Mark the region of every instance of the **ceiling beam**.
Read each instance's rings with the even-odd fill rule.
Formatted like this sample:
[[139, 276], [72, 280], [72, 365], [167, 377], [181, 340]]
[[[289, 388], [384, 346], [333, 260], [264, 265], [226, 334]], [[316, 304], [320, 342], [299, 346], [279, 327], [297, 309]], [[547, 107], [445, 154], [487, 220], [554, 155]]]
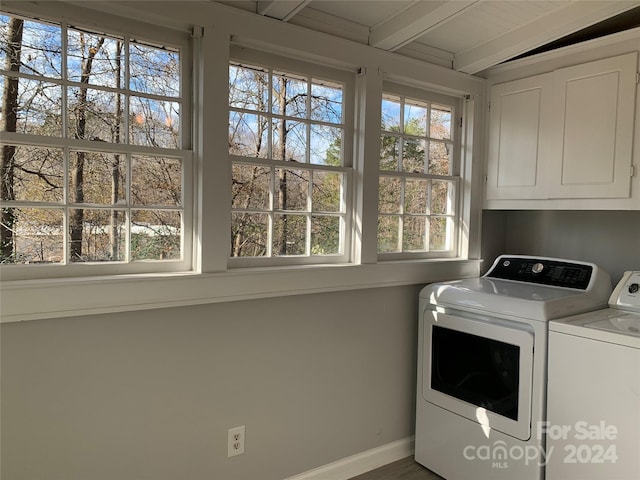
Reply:
[[579, 1], [571, 2], [540, 17], [529, 23], [485, 43], [472, 48], [455, 56], [452, 66], [455, 70], [470, 74], [474, 74], [524, 53], [630, 9], [638, 6], [640, 2], [636, 1], [608, 1]]
[[368, 45], [388, 51], [394, 51], [419, 37], [443, 21], [456, 15], [479, 1], [477, 0], [457, 0], [455, 1], [429, 1], [416, 3], [399, 14], [373, 28], [370, 33]]
[[261, 15], [281, 20], [286, 22], [295, 15], [303, 8], [311, 2], [311, 0], [259, 0], [257, 3], [257, 12]]

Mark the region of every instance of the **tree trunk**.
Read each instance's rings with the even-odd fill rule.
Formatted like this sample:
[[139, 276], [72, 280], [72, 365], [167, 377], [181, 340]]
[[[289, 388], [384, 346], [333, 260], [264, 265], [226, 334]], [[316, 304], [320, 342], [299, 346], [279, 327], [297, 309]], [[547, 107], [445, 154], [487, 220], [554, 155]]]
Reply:
[[[84, 210], [81, 208], [75, 208], [72, 212], [69, 219], [70, 231], [70, 261], [78, 261], [82, 260], [82, 242], [84, 222]], [[80, 204], [84, 203], [84, 168], [86, 157], [86, 153], [80, 151], [76, 153], [76, 163], [72, 169], [71, 174], [71, 180], [70, 197], [71, 203]], [[86, 127], [87, 99], [87, 87], [83, 85], [80, 89], [76, 128], [76, 138], [81, 139], [85, 139]], [[97, 46], [88, 48], [86, 57], [82, 61], [81, 83], [88, 86], [91, 73], [93, 60], [105, 41], [105, 37], [101, 37], [98, 42]], [[81, 43], [82, 51], [85, 51], [84, 35], [81, 35]]]
[[[0, 120], [4, 132], [16, 132], [17, 126], [18, 94], [18, 87], [19, 81], [17, 77], [10, 76], [5, 78], [2, 107], [2, 116]], [[15, 199], [14, 186], [14, 164], [15, 146], [9, 145], [3, 145], [1, 150], [0, 167], [0, 200], [9, 201]], [[8, 29], [8, 40], [5, 70], [13, 72], [18, 72], [20, 68], [23, 30], [23, 19], [10, 18]], [[0, 226], [0, 263], [11, 262], [15, 261], [14, 256], [15, 245], [14, 240], [15, 215], [12, 208], [2, 208]]]
[[[232, 251], [231, 256], [238, 257], [242, 256], [244, 246], [247, 242], [249, 235], [247, 231], [253, 223], [249, 214], [244, 214], [237, 229], [232, 238]], [[262, 140], [264, 133], [269, 131], [269, 126], [267, 122], [261, 121], [258, 125], [257, 136], [256, 134], [257, 141], [254, 154], [256, 158], [259, 158], [263, 149], [268, 147], [262, 144]], [[247, 189], [242, 207], [248, 209], [251, 203], [255, 189], [255, 184], [260, 167], [254, 167], [252, 176]], [[264, 91], [268, 86], [260, 80], [261, 76], [257, 76], [256, 80], [259, 86], [259, 95], [257, 95], [259, 102], [258, 111], [264, 111], [268, 109], [268, 105], [262, 102]], [[254, 251], [249, 254], [251, 256], [257, 256], [261, 254], [254, 244]], [[267, 251], [267, 245], [263, 246]]]
[[[280, 171], [277, 181], [279, 182], [278, 189], [278, 209], [285, 210], [287, 206], [287, 184], [286, 171], [283, 167]], [[278, 137], [280, 140], [279, 150], [276, 157], [282, 160], [286, 160], [286, 137], [287, 135], [286, 120], [283, 118], [278, 121]], [[281, 237], [278, 249], [280, 255], [287, 255], [287, 239], [288, 233], [287, 216], [283, 214]], [[278, 113], [284, 117], [286, 110], [286, 79], [280, 78], [280, 94], [278, 98]]]
[[[119, 233], [118, 210], [111, 210], [110, 221], [110, 243], [111, 249], [110, 254], [112, 262], [119, 260]], [[117, 203], [119, 198], [120, 166], [120, 155], [115, 153], [112, 168], [112, 173], [111, 198], [113, 206]], [[114, 138], [114, 143], [120, 143], [122, 109], [121, 94], [116, 95], [116, 112]], [[122, 59], [121, 52], [123, 46], [122, 42], [117, 42], [116, 62], [117, 88], [119, 92], [121, 88]]]

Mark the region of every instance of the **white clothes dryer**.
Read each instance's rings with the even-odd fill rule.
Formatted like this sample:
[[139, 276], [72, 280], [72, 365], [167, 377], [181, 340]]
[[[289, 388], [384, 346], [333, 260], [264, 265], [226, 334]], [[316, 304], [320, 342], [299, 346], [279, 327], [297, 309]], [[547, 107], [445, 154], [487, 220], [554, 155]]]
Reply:
[[609, 308], [549, 322], [548, 423], [545, 427], [548, 457], [546, 480], [640, 480], [640, 271], [627, 271], [609, 299]]
[[420, 293], [415, 450], [416, 461], [448, 480], [542, 480], [545, 460], [544, 436], [540, 428], [545, 420], [548, 324], [550, 320], [606, 307], [611, 290], [610, 276], [595, 264], [559, 259], [502, 254], [483, 277], [428, 285]]

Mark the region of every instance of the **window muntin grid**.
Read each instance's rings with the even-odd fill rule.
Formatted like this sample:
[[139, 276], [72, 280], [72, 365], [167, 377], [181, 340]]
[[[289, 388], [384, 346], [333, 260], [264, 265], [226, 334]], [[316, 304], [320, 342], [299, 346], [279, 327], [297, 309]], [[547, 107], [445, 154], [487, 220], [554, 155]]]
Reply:
[[457, 204], [459, 178], [453, 174], [456, 168], [455, 105], [426, 99], [418, 99], [394, 93], [384, 93], [381, 104], [381, 128], [378, 195], [378, 253], [436, 257], [453, 255], [457, 247]]
[[267, 259], [282, 263], [330, 263], [347, 258], [348, 223], [347, 210], [347, 192], [351, 176], [350, 168], [345, 167], [345, 115], [346, 95], [344, 83], [311, 73], [301, 74], [293, 70], [230, 62], [229, 117], [229, 150], [232, 160], [232, 209], [231, 256], [232, 264], [242, 259], [239, 265], [252, 264], [251, 259]]
[[[77, 264], [99, 264], [102, 273], [108, 273], [111, 264], [120, 271], [141, 271], [159, 269], [189, 268], [190, 242], [184, 238], [191, 223], [188, 196], [184, 189], [185, 179], [191, 173], [190, 153], [181, 149], [188, 134], [183, 127], [183, 47], [161, 46], [125, 35], [114, 35], [63, 23], [49, 22], [0, 13], [0, 75], [1, 86], [14, 87], [15, 97], [3, 88], [3, 97], [15, 115], [15, 123], [4, 121], [2, 127], [2, 264], [6, 274], [37, 265], [73, 270]], [[9, 38], [11, 27], [22, 23], [21, 37]], [[66, 276], [60, 271], [54, 275]]]

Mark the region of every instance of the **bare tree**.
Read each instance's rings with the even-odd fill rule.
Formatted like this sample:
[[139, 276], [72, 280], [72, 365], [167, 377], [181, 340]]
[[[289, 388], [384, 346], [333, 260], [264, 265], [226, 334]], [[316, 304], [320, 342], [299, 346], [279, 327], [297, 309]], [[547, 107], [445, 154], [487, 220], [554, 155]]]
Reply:
[[[244, 209], [249, 209], [261, 194], [261, 187], [259, 178], [264, 174], [264, 167], [253, 166], [247, 179], [242, 173], [243, 167], [238, 167], [233, 176], [233, 192], [232, 205]], [[254, 236], [248, 234], [253, 222], [253, 216], [249, 213], [242, 213], [237, 221], [232, 231], [232, 247], [231, 256], [238, 257], [245, 255], [244, 249], [251, 244], [251, 257], [266, 251], [266, 245], [257, 244]], [[268, 89], [268, 83], [262, 75], [255, 73], [252, 86], [257, 90], [250, 95], [258, 103], [255, 107], [257, 111], [266, 111], [268, 107], [265, 97], [265, 93]], [[249, 145], [252, 156], [259, 157], [268, 146], [263, 144], [263, 137], [270, 129], [267, 121], [258, 121], [256, 128], [255, 145]], [[241, 138], [240, 127], [239, 123], [234, 125], [229, 140], [232, 153], [240, 154], [247, 139]], [[237, 85], [238, 91], [241, 86]]]
[[[94, 58], [104, 43], [106, 37], [100, 37], [95, 46], [87, 45], [84, 34], [80, 32], [80, 42], [83, 55], [80, 83], [83, 85], [80, 89], [77, 111], [76, 130], [76, 138], [85, 139], [88, 106], [87, 97], [87, 88], [90, 79]], [[70, 261], [82, 260], [82, 244], [84, 217], [84, 211], [81, 207], [71, 211], [69, 222], [70, 226]], [[71, 171], [71, 185], [70, 194], [72, 203], [80, 204], [84, 202], [84, 169], [86, 157], [86, 152], [78, 151], [76, 155], [76, 161]]]
[[[2, 130], [8, 132], [17, 132], [18, 88], [19, 81], [17, 76], [8, 76], [5, 81], [3, 96], [1, 122], [3, 126]], [[12, 72], [18, 72], [20, 68], [23, 30], [23, 20], [12, 17], [9, 23], [6, 62], [5, 69]], [[15, 145], [2, 145], [0, 169], [0, 200], [14, 200], [14, 165]], [[1, 213], [0, 232], [0, 261], [4, 262], [13, 256], [14, 248], [14, 234], [15, 216], [12, 208], [3, 208]]]
[[[286, 143], [287, 137], [287, 123], [284, 117], [278, 123], [277, 129], [278, 137], [280, 141], [279, 145], [273, 147], [280, 150], [274, 153], [275, 158], [287, 159]], [[277, 198], [278, 202], [277, 209], [286, 210], [287, 206], [287, 171], [280, 168], [278, 178], [278, 194]], [[280, 84], [279, 95], [277, 95], [278, 113], [284, 116], [287, 105], [287, 100], [285, 95], [287, 83], [287, 79], [282, 76], [279, 80]], [[278, 246], [279, 255], [287, 255], [288, 223], [288, 218], [285, 214], [282, 221], [280, 243]]]
[[[119, 212], [115, 209], [111, 211], [110, 220], [110, 236], [111, 260], [119, 260]], [[120, 154], [114, 154], [111, 172], [111, 196], [112, 204], [116, 204], [119, 200], [120, 172]], [[121, 130], [122, 104], [121, 95], [116, 95], [116, 116], [114, 124], [113, 138], [115, 143], [120, 143], [121, 139]], [[116, 89], [121, 90], [122, 74], [122, 54], [123, 42], [118, 41], [116, 47], [115, 65], [116, 75]]]
[[[259, 162], [233, 163], [233, 216], [231, 246], [231, 256], [280, 256], [335, 253], [339, 251], [340, 219], [334, 214], [340, 212], [341, 173], [335, 176], [336, 181], [328, 181], [322, 165], [337, 166], [341, 164], [341, 144], [342, 98], [340, 84], [326, 83], [294, 74], [268, 72], [258, 67], [232, 66], [230, 70], [230, 108], [229, 153], [250, 159], [270, 158], [282, 163], [269, 167]], [[339, 201], [323, 204], [321, 199], [334, 195]], [[270, 255], [266, 241], [272, 241]], [[308, 168], [309, 164], [317, 164], [317, 168]], [[269, 137], [270, 152], [266, 149]], [[271, 210], [272, 222], [268, 217]]]

